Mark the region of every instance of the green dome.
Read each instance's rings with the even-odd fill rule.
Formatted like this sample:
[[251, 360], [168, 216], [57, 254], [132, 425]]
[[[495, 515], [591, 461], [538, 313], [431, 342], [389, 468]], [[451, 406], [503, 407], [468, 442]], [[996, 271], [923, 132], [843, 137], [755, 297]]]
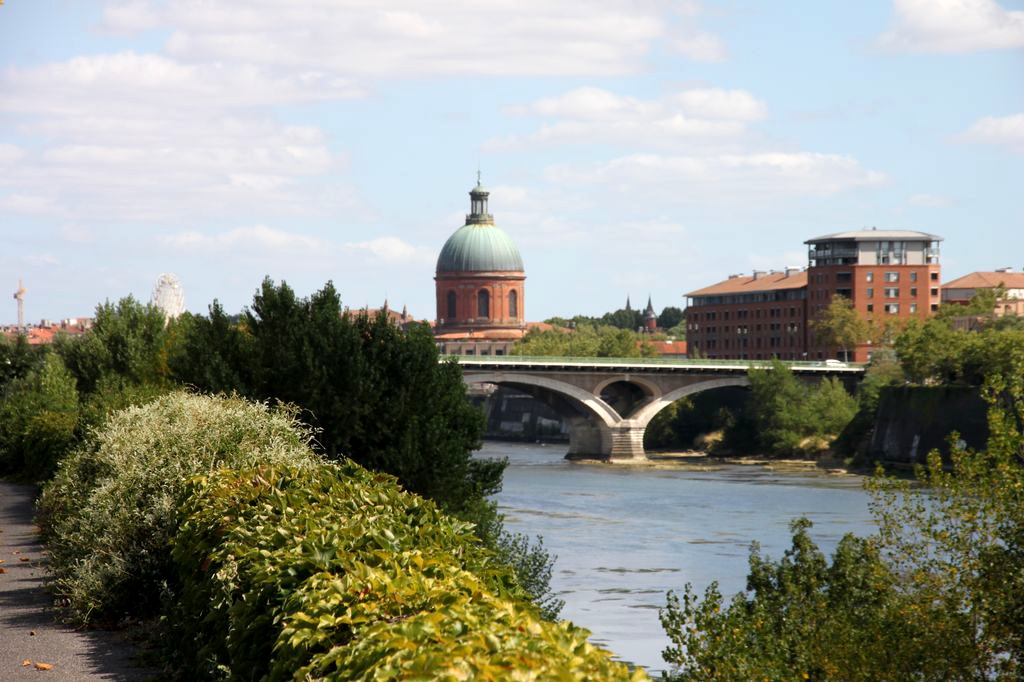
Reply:
[[511, 271], [518, 272], [525, 270], [518, 249], [506, 233], [491, 223], [465, 225], [456, 231], [447, 241], [443, 247], [437, 262], [436, 273]]

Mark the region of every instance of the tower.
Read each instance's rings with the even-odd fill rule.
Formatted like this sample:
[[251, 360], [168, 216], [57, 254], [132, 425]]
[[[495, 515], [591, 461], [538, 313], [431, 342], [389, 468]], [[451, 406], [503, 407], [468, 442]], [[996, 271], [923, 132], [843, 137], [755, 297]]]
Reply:
[[657, 329], [657, 316], [653, 307], [650, 295], [649, 296], [647, 306], [644, 313], [644, 330], [649, 333], [654, 333]]
[[20, 277], [19, 280], [18, 289], [14, 292], [13, 297], [17, 302], [17, 325], [19, 329], [25, 329], [24, 316], [24, 301], [26, 290], [23, 285], [22, 279]]

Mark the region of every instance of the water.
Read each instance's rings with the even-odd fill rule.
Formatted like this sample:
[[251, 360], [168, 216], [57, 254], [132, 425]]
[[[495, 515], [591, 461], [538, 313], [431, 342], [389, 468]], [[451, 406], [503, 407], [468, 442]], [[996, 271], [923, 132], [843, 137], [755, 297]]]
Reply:
[[566, 462], [564, 446], [527, 445], [495, 442], [486, 444], [477, 455], [489, 458], [508, 457], [503, 490], [496, 498], [505, 517], [507, 530], [543, 536], [546, 547], [558, 557], [551, 586], [566, 603], [561, 616], [591, 630], [592, 641], [610, 649], [620, 658], [656, 672], [665, 668], [660, 653], [669, 642], [658, 621], [658, 609], [664, 606], [667, 590], [681, 590], [687, 581], [700, 591], [716, 579], [727, 597], [744, 588], [750, 542], [760, 542], [763, 553], [777, 559], [790, 544], [789, 522], [802, 515], [813, 521], [812, 536], [828, 555], [845, 532], [868, 534], [874, 530], [868, 510], [868, 498], [857, 476], [831, 476], [814, 470], [774, 471], [762, 466], [709, 464], [663, 469]]

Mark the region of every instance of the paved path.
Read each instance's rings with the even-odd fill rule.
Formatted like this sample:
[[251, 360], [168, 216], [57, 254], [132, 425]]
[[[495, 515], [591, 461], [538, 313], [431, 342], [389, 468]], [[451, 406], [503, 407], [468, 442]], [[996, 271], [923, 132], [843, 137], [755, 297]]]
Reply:
[[[121, 633], [76, 630], [59, 623], [49, 595], [42, 586], [46, 572], [46, 559], [32, 520], [34, 488], [0, 481], [0, 561], [0, 616], [0, 678], [3, 682], [61, 680], [145, 680], [149, 674], [132, 663], [133, 648]], [[35, 666], [36, 662], [51, 665], [53, 669], [41, 670]], [[27, 659], [31, 665], [21, 665]]]

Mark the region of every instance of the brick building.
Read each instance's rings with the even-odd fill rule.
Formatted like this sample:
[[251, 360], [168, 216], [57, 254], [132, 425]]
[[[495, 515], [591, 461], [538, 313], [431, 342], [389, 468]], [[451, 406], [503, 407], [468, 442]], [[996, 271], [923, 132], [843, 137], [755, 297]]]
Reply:
[[[879, 325], [891, 320], [925, 318], [937, 310], [940, 301], [941, 279], [938, 236], [916, 231], [870, 229], [829, 234], [808, 240], [808, 263], [806, 269], [788, 268], [778, 272], [755, 271], [751, 277], [736, 275], [711, 286], [687, 293], [687, 338], [692, 352], [711, 358], [816, 360], [839, 357], [839, 350], [817, 344], [812, 326], [836, 294], [848, 298], [860, 316]], [[849, 359], [860, 362], [869, 360], [871, 347], [865, 343], [852, 350]]]
[[495, 225], [493, 217], [488, 210], [489, 193], [477, 180], [479, 184], [470, 191], [471, 211], [466, 217], [466, 223], [453, 234], [443, 246], [437, 262], [435, 280], [437, 314], [434, 332], [441, 353], [475, 355], [506, 355], [526, 331], [525, 314], [525, 272], [519, 251], [507, 234]]

